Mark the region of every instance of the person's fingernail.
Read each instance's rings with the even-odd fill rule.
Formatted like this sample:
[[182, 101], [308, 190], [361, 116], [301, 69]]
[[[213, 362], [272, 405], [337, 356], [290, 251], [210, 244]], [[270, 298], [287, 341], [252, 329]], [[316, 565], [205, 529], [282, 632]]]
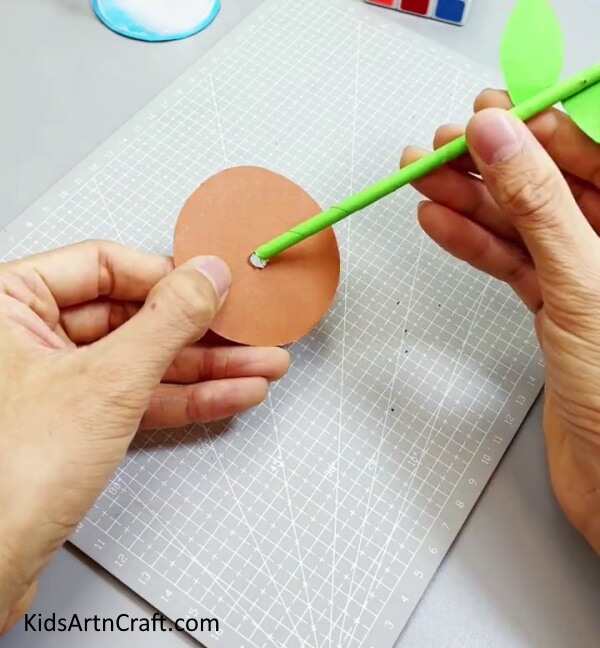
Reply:
[[444, 124], [439, 127], [438, 128], [436, 132], [451, 130], [455, 131], [458, 130], [464, 130], [465, 127], [464, 124], [455, 123], [451, 122], [447, 122], [449, 123]]
[[507, 161], [516, 155], [523, 147], [525, 143], [523, 132], [526, 128], [523, 124], [503, 110], [499, 109], [487, 109], [473, 117], [467, 130], [467, 139], [470, 150], [478, 156], [484, 164], [491, 165]]
[[218, 257], [210, 256], [205, 256], [197, 259], [194, 263], [194, 267], [211, 282], [218, 296], [222, 299], [227, 293], [231, 283], [231, 273], [226, 263]]

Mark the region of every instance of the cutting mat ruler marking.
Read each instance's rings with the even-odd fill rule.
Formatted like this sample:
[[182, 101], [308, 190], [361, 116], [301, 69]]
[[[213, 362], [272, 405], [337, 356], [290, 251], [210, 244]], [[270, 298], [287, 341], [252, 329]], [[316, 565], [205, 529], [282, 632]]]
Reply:
[[[391, 648], [541, 388], [543, 368], [528, 315], [508, 289], [450, 259], [425, 238], [415, 224], [416, 193], [406, 190], [338, 225], [344, 273], [335, 305], [313, 333], [291, 347], [294, 361], [288, 376], [275, 386], [265, 404], [229, 423], [142, 435], [73, 538], [73, 543], [169, 617], [217, 617], [221, 631], [191, 633], [209, 648], [326, 648]], [[475, 93], [498, 80], [492, 73], [403, 29], [372, 8], [345, 0], [270, 0], [10, 226], [0, 246], [4, 260], [90, 237], [114, 238], [138, 247], [168, 254], [178, 209], [199, 182], [228, 165], [258, 164], [288, 175], [325, 206], [391, 172], [407, 142], [426, 146], [439, 123], [466, 120]]]

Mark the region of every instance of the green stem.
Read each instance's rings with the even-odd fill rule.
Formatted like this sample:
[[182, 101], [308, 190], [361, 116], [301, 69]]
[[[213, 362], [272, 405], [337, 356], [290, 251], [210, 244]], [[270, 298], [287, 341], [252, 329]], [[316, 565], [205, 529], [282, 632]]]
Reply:
[[[461, 136], [440, 148], [344, 200], [338, 204], [293, 227], [288, 231], [257, 248], [254, 253], [259, 261], [265, 262], [289, 248], [359, 211], [464, 154], [468, 151], [465, 137]], [[521, 120], [526, 121], [545, 110], [578, 94], [589, 87], [600, 82], [600, 62], [542, 92], [509, 111]]]

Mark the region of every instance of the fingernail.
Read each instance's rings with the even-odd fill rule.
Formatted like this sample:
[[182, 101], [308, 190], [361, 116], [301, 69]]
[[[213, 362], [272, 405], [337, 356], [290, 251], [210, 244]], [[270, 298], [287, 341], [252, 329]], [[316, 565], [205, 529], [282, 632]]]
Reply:
[[508, 161], [524, 148], [525, 141], [526, 127], [520, 122], [505, 111], [500, 109], [486, 109], [473, 117], [467, 129], [467, 139], [470, 150], [478, 156], [484, 164], [491, 165]]
[[231, 282], [231, 273], [226, 263], [220, 258], [212, 256], [199, 257], [194, 263], [194, 267], [211, 282], [219, 298], [223, 298], [228, 292]]

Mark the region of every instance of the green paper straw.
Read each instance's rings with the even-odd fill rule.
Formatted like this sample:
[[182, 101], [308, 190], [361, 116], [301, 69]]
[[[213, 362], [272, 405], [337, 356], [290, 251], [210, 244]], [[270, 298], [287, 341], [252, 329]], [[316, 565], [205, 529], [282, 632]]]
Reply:
[[[378, 201], [392, 193], [466, 153], [468, 149], [465, 136], [461, 136], [387, 177], [351, 196], [334, 206], [295, 226], [288, 231], [257, 248], [252, 255], [256, 265], [264, 265], [276, 255]], [[589, 87], [600, 82], [600, 62], [553, 86], [511, 109], [510, 112], [522, 121], [526, 121], [545, 110], [578, 94]]]

